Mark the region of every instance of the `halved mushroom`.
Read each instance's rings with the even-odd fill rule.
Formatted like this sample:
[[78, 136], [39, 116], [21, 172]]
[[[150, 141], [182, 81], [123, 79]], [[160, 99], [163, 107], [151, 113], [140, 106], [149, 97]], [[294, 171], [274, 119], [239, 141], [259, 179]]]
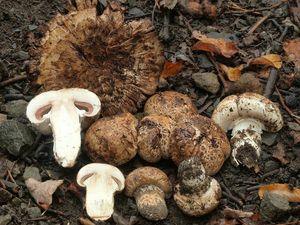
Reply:
[[139, 211], [142, 216], [150, 220], [158, 221], [166, 218], [168, 214], [168, 211], [165, 200], [165, 197], [170, 197], [171, 191], [171, 184], [166, 174], [162, 171], [156, 168], [152, 167], [141, 167], [133, 171], [126, 177], [125, 184], [125, 194], [130, 197], [134, 197]]
[[98, 120], [93, 124], [90, 127], [87, 131], [85, 137], [85, 151], [92, 161], [96, 162], [100, 162], [104, 160], [106, 162], [115, 165], [121, 165], [126, 163], [132, 159], [136, 155], [137, 151], [137, 129], [138, 121], [132, 114], [128, 113], [124, 113], [109, 117], [105, 117]]
[[175, 186], [175, 190], [174, 199], [179, 208], [186, 214], [192, 216], [201, 216], [207, 214], [212, 211], [218, 206], [221, 196], [221, 188], [218, 182], [214, 178], [207, 176], [204, 168], [199, 157], [192, 157], [183, 161], [182, 161], [178, 168], [178, 175], [179, 183]]
[[96, 220], [101, 220], [101, 221], [109, 219], [113, 213], [114, 209], [114, 196], [115, 192], [122, 191], [124, 188], [125, 179], [121, 171], [117, 168], [113, 166], [106, 164], [92, 163], [85, 166], [80, 169], [77, 175], [77, 183], [81, 186], [86, 188], [86, 206], [87, 214], [92, 218]]
[[154, 114], [168, 116], [176, 122], [177, 122], [183, 119], [192, 115], [196, 115], [197, 113], [197, 109], [190, 98], [186, 95], [178, 92], [172, 91], [166, 91], [164, 92], [158, 93], [150, 97], [145, 104], [144, 109], [145, 114], [148, 115], [156, 115]]
[[38, 130], [44, 134], [48, 134], [53, 132], [54, 143], [53, 150], [55, 158], [60, 165], [64, 167], [72, 167], [75, 163], [78, 154], [80, 149], [81, 141], [80, 130], [81, 132], [81, 125], [80, 123], [83, 117], [91, 117], [95, 116], [99, 113], [101, 106], [100, 101], [96, 94], [84, 89], [76, 88], [72, 88], [68, 89], [63, 89], [56, 91], [45, 92], [34, 97], [28, 104], [26, 114], [29, 120], [36, 125]]
[[208, 175], [212, 175], [217, 173], [221, 168], [225, 160], [229, 157], [231, 149], [230, 148], [230, 144], [228, 140], [225, 132], [216, 124], [208, 118], [200, 115], [194, 115], [178, 123], [173, 130], [170, 140], [170, 152], [172, 160], [179, 166], [180, 162], [193, 156], [198, 156], [200, 159]]
[[140, 157], [149, 162], [157, 162], [162, 158], [167, 159], [170, 157], [169, 150], [170, 135], [173, 128], [174, 122], [171, 118], [161, 115], [151, 115], [145, 117], [140, 121], [138, 129], [138, 153]]
[[37, 83], [42, 85], [42, 91], [55, 90], [63, 88], [79, 87], [93, 91], [98, 95], [102, 103], [102, 109], [101, 114], [106, 116], [113, 115], [123, 112], [135, 112], [142, 107], [148, 96], [154, 94], [157, 86], [160, 73], [164, 63], [163, 48], [155, 32], [151, 21], [142, 19], [137, 21], [125, 21], [123, 12], [124, 10], [118, 2], [114, 1], [109, 3], [102, 15], [98, 15], [97, 10], [97, 5], [99, 1], [72, 0], [69, 9], [69, 13], [65, 15], [59, 14], [48, 23], [48, 29], [41, 41], [40, 46], [35, 52], [34, 56], [37, 63], [37, 71], [39, 74]]
[[275, 104], [265, 97], [255, 93], [248, 92], [240, 95], [232, 95], [223, 99], [215, 109], [212, 116], [212, 120], [216, 123], [226, 132], [232, 129], [232, 136], [231, 140], [232, 150], [232, 160], [235, 165], [243, 164], [249, 168], [257, 166], [261, 151], [261, 135], [263, 130], [271, 132], [277, 132], [283, 127], [283, 120], [279, 108]]

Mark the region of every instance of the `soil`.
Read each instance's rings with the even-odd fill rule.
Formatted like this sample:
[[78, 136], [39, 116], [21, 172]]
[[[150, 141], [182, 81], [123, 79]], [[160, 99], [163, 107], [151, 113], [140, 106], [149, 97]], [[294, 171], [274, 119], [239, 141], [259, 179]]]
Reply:
[[[299, 37], [296, 29], [292, 27], [285, 29], [284, 20], [291, 19], [300, 28], [288, 7], [300, 5], [299, 1], [286, 1], [274, 0], [270, 1], [260, 0], [239, 1], [221, 1], [213, 2], [217, 7], [219, 15], [215, 18], [195, 18], [179, 10], [177, 6], [170, 13], [170, 38], [162, 41], [167, 59], [184, 54], [192, 63], [185, 59], [184, 68], [179, 74], [160, 83], [158, 91], [173, 90], [189, 95], [202, 115], [210, 117], [214, 108], [223, 96], [223, 93], [212, 94], [201, 89], [195, 84], [192, 78], [192, 74], [198, 72], [218, 72], [215, 66], [203, 52], [193, 52], [188, 49], [196, 42], [191, 36], [191, 30], [198, 30], [205, 34], [222, 38], [228, 38], [236, 42], [240, 49], [239, 53], [230, 59], [214, 56], [213, 58], [225, 64], [233, 66], [246, 62], [251, 58], [269, 53], [280, 54], [283, 58], [283, 66], [279, 72], [280, 80], [277, 84], [288, 108], [296, 114], [300, 115], [299, 97], [300, 91], [298, 74], [291, 80], [289, 75], [294, 73], [295, 68], [294, 64], [288, 61], [282, 48], [285, 41]], [[166, 225], [207, 224], [300, 224], [300, 212], [298, 203], [291, 203], [292, 210], [271, 223], [264, 221], [259, 217], [260, 205], [261, 201], [258, 195], [259, 185], [277, 183], [285, 183], [292, 187], [299, 187], [300, 153], [299, 136], [294, 119], [281, 107], [285, 125], [277, 135], [267, 134], [263, 137], [263, 148], [260, 164], [256, 171], [240, 166], [235, 168], [228, 159], [219, 173], [214, 176], [220, 183], [222, 188], [222, 198], [219, 207], [208, 215], [199, 218], [186, 216], [177, 207], [172, 198], [167, 200], [169, 214], [166, 220], [155, 222], [148, 221], [138, 214], [134, 199], [128, 198], [121, 193], [116, 195], [115, 207], [117, 214], [106, 222], [92, 222], [96, 224], [141, 224], [145, 225], [156, 224]], [[79, 224], [79, 218], [88, 218], [82, 203], [74, 193], [68, 190], [68, 186], [75, 182], [77, 170], [91, 161], [83, 154], [79, 157], [79, 161], [73, 169], [66, 169], [59, 167], [52, 156], [52, 137], [37, 135], [32, 152], [21, 157], [15, 157], [11, 155], [4, 149], [0, 149], [0, 159], [8, 160], [14, 163], [14, 169], [20, 170], [10, 176], [6, 175], [0, 178], [18, 186], [17, 191], [6, 187], [12, 195], [11, 199], [5, 202], [0, 202], [0, 216], [11, 215], [10, 224]], [[20, 99], [30, 100], [36, 93], [36, 88], [33, 82], [35, 78], [30, 76], [27, 72], [30, 56], [28, 52], [28, 38], [33, 35], [36, 39], [42, 37], [43, 26], [58, 13], [64, 14], [68, 12], [65, 8], [66, 0], [46, 0], [8, 1], [0, 0], [0, 59], [6, 68], [5, 72], [0, 71], [0, 106], [13, 100]], [[64, 183], [55, 193], [50, 209], [34, 217], [30, 217], [28, 209], [37, 206], [27, 190], [22, 176], [26, 167], [38, 167], [42, 180], [55, 179], [63, 179]], [[151, 18], [155, 1], [128, 0], [124, 5], [126, 9], [126, 19]], [[165, 171], [173, 184], [176, 184], [176, 167], [170, 160], [163, 160], [155, 164], [150, 164], [137, 157], [120, 168], [126, 175], [135, 168], [146, 165], [153, 165]], [[224, 207], [255, 213], [256, 217], [246, 218], [236, 218], [225, 220], [223, 211]], [[154, 23], [157, 34], [162, 30], [165, 11], [156, 9], [154, 15]], [[270, 17], [255, 29], [251, 34], [246, 34], [260, 18], [268, 13], [272, 13]], [[29, 121], [23, 116], [12, 116], [7, 119], [15, 119], [30, 126]], [[3, 82], [17, 76], [25, 76], [24, 79], [7, 84]], [[280, 105], [280, 97], [276, 91], [269, 98]], [[264, 91], [268, 79], [259, 78]], [[3, 163], [0, 168], [5, 169]], [[105, 4], [105, 0], [100, 1]]]

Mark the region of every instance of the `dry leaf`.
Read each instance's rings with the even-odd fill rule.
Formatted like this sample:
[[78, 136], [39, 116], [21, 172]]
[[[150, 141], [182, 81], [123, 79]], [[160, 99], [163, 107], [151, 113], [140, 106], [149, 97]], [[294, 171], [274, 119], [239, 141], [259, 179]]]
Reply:
[[290, 162], [286, 159], [285, 158], [285, 148], [283, 144], [281, 143], [279, 143], [275, 146], [272, 156], [277, 159], [284, 165], [285, 165]]
[[275, 183], [273, 184], [262, 186], [259, 188], [258, 194], [261, 199], [263, 198], [265, 191], [275, 193], [287, 198], [289, 202], [300, 202], [300, 189], [298, 188], [290, 188], [288, 184], [283, 184]]
[[290, 131], [290, 135], [292, 136], [294, 141], [294, 145], [298, 144], [300, 141], [300, 132], [294, 131]]
[[181, 62], [176, 62], [174, 63], [170, 61], [165, 61], [164, 67], [162, 72], [161, 73], [160, 78], [166, 78], [175, 76], [180, 72], [182, 71], [183, 65]]
[[274, 67], [278, 69], [280, 69], [282, 65], [282, 62], [280, 56], [276, 54], [268, 54], [254, 59], [249, 62], [249, 64], [262, 65], [266, 65]]
[[42, 182], [38, 181], [33, 178], [30, 178], [25, 181], [25, 183], [30, 193], [35, 200], [37, 204], [43, 208], [44, 210], [48, 209], [52, 202], [52, 195], [56, 190], [63, 182], [63, 180], [48, 180], [44, 182]]
[[239, 210], [232, 209], [228, 207], [224, 207], [226, 208], [223, 211], [223, 215], [227, 218], [239, 219], [240, 218], [252, 217], [255, 214], [252, 212], [246, 212]]
[[227, 77], [230, 81], [235, 81], [239, 80], [239, 79], [241, 75], [241, 71], [244, 69], [244, 65], [241, 65], [237, 67], [229, 67], [223, 64], [220, 64], [221, 69], [226, 73]]
[[267, 68], [264, 68], [258, 72], [257, 77], [262, 79], [266, 79], [267, 80], [268, 79], [270, 74], [270, 69], [272, 68], [269, 67], [265, 67]]
[[176, 0], [155, 0], [155, 5], [159, 7], [158, 8], [162, 7], [170, 9], [173, 9], [176, 5], [178, 1]]
[[235, 43], [222, 39], [209, 38], [199, 32], [195, 31], [194, 30], [192, 35], [194, 39], [195, 38], [199, 40], [196, 44], [193, 45], [192, 50], [196, 50], [205, 51], [218, 54], [228, 58], [232, 57], [232, 56], [238, 52], [238, 49]]
[[299, 52], [300, 46], [300, 40], [299, 38], [297, 39], [291, 40], [287, 42], [284, 43], [283, 48], [285, 52], [289, 59], [290, 60], [294, 63], [297, 68], [300, 68], [300, 50]]

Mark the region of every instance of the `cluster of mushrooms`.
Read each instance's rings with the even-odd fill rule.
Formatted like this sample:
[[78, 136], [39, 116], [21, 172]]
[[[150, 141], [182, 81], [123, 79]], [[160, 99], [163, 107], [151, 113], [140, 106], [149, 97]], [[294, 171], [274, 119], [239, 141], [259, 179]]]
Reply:
[[[196, 108], [188, 96], [174, 91], [165, 91], [151, 96], [144, 105], [144, 116], [139, 120], [129, 112], [100, 118], [89, 127], [85, 135], [84, 142], [85, 152], [94, 163], [89, 164], [80, 169], [77, 176], [77, 183], [87, 189], [86, 198], [86, 209], [89, 216], [96, 220], [107, 220], [113, 213], [115, 192], [125, 190], [125, 194], [130, 197], [134, 197], [140, 214], [150, 220], [161, 220], [167, 217], [168, 211], [165, 199], [171, 196], [172, 187], [167, 175], [162, 171], [154, 167], [143, 167], [133, 170], [125, 179], [122, 173], [116, 166], [127, 163], [138, 153], [140, 157], [149, 162], [153, 163], [158, 161], [162, 158], [167, 159], [171, 158], [178, 167], [178, 182], [174, 190], [174, 199], [180, 209], [185, 213], [192, 216], [200, 216], [208, 213], [217, 207], [221, 196], [221, 189], [219, 184], [212, 176], [220, 170], [224, 162], [230, 155], [232, 146], [232, 159], [236, 165], [241, 164], [251, 167], [258, 163], [261, 150], [261, 130], [276, 131], [282, 127], [282, 120], [280, 112], [276, 105], [262, 96], [252, 93], [247, 93], [237, 96], [228, 96], [217, 106], [212, 116], [212, 120], [198, 114]], [[40, 131], [46, 134], [52, 129], [54, 140], [53, 152], [56, 160], [62, 167], [70, 167], [74, 166], [81, 144], [80, 132], [81, 128], [80, 123], [84, 116], [91, 117], [98, 115], [101, 107], [99, 98], [93, 93], [87, 90], [78, 88], [45, 92], [35, 97], [29, 104], [27, 110], [27, 115], [31, 122], [35, 123]], [[232, 129], [231, 148], [225, 132]], [[100, 163], [104, 161], [109, 164]]]
[[[161, 220], [167, 217], [168, 211], [165, 199], [171, 197], [174, 190], [174, 199], [180, 209], [185, 213], [192, 216], [200, 216], [208, 213], [217, 207], [221, 196], [221, 187], [212, 176], [220, 170], [225, 160], [231, 155], [235, 165], [242, 164], [250, 168], [258, 163], [261, 150], [261, 138], [262, 130], [276, 132], [282, 127], [283, 121], [278, 107], [269, 100], [257, 94], [249, 93], [224, 98], [216, 108], [211, 119], [200, 115], [189, 97], [178, 92], [168, 91], [155, 94], [161, 69], [164, 63], [163, 49], [149, 20], [125, 21], [122, 6], [116, 2], [109, 2], [107, 7], [101, 15], [97, 12], [97, 0], [75, 0], [70, 2], [69, 14], [57, 15], [48, 24], [49, 28], [36, 51], [39, 52], [36, 67], [39, 73], [37, 83], [41, 85], [41, 93], [31, 100], [27, 108], [27, 116], [40, 132], [47, 135], [53, 134], [53, 151], [56, 161], [63, 167], [74, 167], [82, 145], [85, 152], [94, 163], [89, 164], [80, 169], [77, 175], [77, 184], [86, 188], [86, 209], [89, 216], [96, 220], [106, 220], [111, 217], [114, 209], [114, 194], [124, 189], [127, 196], [134, 197], [140, 214], [150, 220]], [[146, 161], [153, 163], [158, 162], [161, 158], [170, 159], [178, 166], [178, 181], [173, 191], [171, 183], [164, 172], [154, 167], [139, 167], [125, 177], [117, 167], [130, 161], [137, 154]], [[143, 118], [138, 119], [133, 114], [144, 106]], [[232, 137], [229, 143], [226, 134], [227, 130], [232, 130]], [[87, 128], [83, 144], [81, 142], [81, 131]]]

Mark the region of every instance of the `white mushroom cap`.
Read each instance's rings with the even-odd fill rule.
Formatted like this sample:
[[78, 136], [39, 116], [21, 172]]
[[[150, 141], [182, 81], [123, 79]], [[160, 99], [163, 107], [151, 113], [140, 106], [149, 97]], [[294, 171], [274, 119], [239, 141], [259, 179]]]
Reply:
[[87, 214], [92, 218], [96, 220], [101, 220], [101, 221], [109, 219], [113, 213], [114, 209], [114, 195], [116, 191], [122, 191], [125, 186], [125, 179], [121, 171], [116, 167], [112, 166], [108, 164], [95, 163], [91, 163], [81, 168], [77, 175], [77, 183], [81, 186], [86, 188], [86, 206]]
[[221, 101], [215, 109], [211, 118], [215, 122], [225, 131], [231, 130], [234, 126], [236, 121], [242, 118], [250, 118], [255, 119], [263, 124], [262, 129], [271, 132], [276, 132], [281, 129], [283, 125], [283, 121], [282, 116], [278, 107], [273, 102], [261, 95], [254, 93], [247, 92], [240, 95], [232, 95], [225, 98]]
[[39, 131], [44, 134], [48, 134], [52, 131], [54, 139], [54, 145], [53, 150], [56, 160], [64, 167], [72, 167], [75, 163], [76, 158], [79, 152], [81, 141], [80, 133], [81, 129], [81, 118], [85, 116], [90, 117], [97, 115], [101, 107], [100, 101], [97, 95], [85, 89], [75, 88], [71, 88], [69, 89], [63, 89], [56, 91], [50, 91], [39, 94], [30, 101], [28, 105], [26, 114], [29, 120], [36, 125]]

